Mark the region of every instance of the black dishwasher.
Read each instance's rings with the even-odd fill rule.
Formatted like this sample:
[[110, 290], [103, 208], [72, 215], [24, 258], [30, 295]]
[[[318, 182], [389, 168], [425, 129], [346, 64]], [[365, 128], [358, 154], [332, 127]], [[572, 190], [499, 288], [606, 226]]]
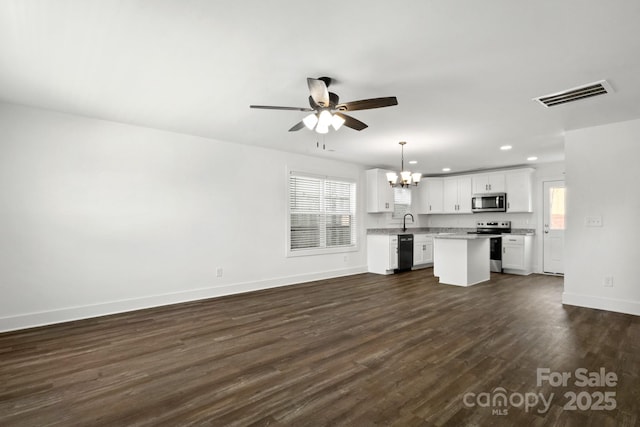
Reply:
[[413, 264], [413, 260], [414, 238], [413, 234], [399, 234], [398, 237], [398, 267], [396, 271], [404, 271], [411, 270]]

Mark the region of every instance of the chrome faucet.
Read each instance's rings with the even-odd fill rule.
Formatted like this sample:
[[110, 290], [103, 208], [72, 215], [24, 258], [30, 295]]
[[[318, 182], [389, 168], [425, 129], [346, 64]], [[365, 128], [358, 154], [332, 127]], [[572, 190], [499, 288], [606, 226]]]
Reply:
[[411, 217], [412, 222], [415, 222], [413, 215], [410, 213], [406, 213], [403, 218], [403, 232], [405, 232], [407, 230], [406, 225], [406, 217], [409, 216]]

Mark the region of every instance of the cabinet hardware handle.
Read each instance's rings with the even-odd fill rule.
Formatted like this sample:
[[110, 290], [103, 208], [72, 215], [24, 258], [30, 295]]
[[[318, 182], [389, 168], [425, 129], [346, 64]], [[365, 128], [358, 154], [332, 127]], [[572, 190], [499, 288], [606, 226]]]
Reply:
[[504, 247], [503, 249], [503, 253], [506, 253], [506, 249]]

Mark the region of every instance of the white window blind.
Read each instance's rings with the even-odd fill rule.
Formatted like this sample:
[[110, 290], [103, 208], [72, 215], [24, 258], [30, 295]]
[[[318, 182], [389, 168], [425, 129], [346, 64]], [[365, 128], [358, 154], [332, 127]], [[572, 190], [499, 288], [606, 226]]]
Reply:
[[346, 247], [354, 247], [356, 243], [356, 183], [334, 179], [309, 176], [293, 173], [289, 176], [289, 215], [290, 237], [289, 246], [290, 252], [328, 249]]
[[396, 187], [392, 190], [394, 190], [394, 210], [392, 216], [393, 219], [402, 219], [406, 213], [410, 212], [412, 200], [411, 194], [411, 190], [408, 188]]

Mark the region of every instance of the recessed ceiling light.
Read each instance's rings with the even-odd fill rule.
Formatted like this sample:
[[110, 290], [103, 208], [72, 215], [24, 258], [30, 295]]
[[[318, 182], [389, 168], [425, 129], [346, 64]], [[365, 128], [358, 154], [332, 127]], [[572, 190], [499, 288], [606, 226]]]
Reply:
[[443, 172], [447, 172], [451, 171], [451, 169], [447, 167], [446, 167], [442, 169]]
[[535, 156], [531, 156], [527, 158], [527, 161], [534, 161], [538, 159], [539, 158]]
[[416, 160], [411, 160], [410, 159], [409, 164], [416, 164], [419, 162]]
[[513, 149], [511, 145], [504, 145], [499, 148], [504, 151]]

